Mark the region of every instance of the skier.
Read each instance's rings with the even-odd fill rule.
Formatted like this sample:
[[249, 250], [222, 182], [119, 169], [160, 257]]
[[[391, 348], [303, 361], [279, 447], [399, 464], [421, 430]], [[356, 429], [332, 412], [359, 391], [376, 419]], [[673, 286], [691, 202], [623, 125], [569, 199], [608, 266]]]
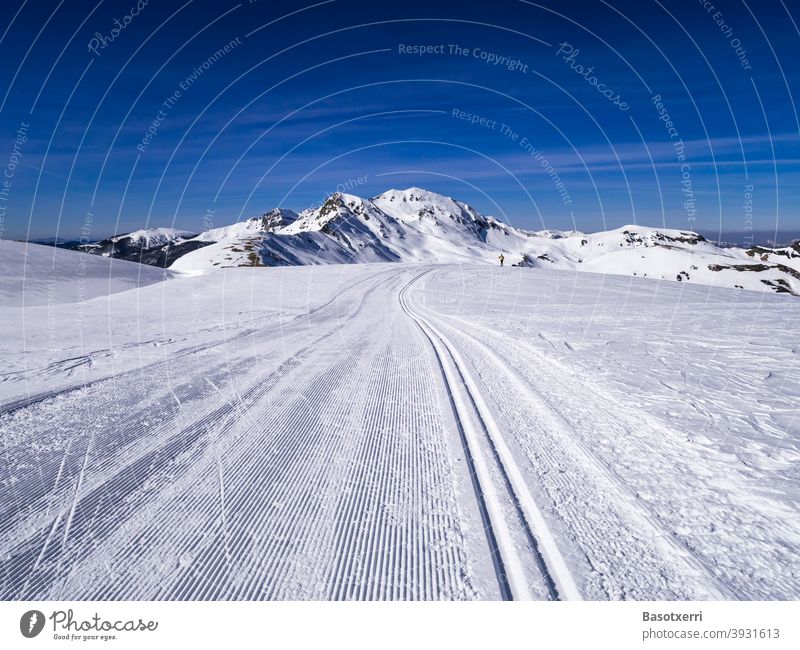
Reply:
[[503, 267], [504, 263], [504, 257], [502, 253], [499, 256], [500, 266]]

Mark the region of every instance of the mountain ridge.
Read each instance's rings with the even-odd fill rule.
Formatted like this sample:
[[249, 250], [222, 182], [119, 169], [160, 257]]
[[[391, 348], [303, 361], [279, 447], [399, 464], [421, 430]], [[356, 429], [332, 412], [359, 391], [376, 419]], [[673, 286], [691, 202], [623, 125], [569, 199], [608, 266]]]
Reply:
[[320, 205], [297, 213], [279, 207], [255, 217], [198, 234], [164, 227], [145, 229], [74, 247], [85, 252], [167, 267], [176, 272], [195, 273], [230, 267], [387, 262], [463, 263], [498, 264], [502, 254], [507, 265], [585, 272], [606, 273], [800, 295], [800, 242], [782, 248], [722, 246], [688, 230], [647, 227], [633, 224], [597, 233], [552, 230], [532, 231], [513, 226], [497, 218], [482, 214], [466, 203], [416, 186], [403, 190], [391, 189], [368, 199], [338, 191]]

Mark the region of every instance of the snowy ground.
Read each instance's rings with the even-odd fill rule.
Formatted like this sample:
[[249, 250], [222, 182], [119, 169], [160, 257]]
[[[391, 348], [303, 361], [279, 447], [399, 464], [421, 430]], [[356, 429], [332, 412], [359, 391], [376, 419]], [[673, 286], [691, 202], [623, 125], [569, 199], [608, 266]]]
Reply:
[[790, 297], [641, 279], [523, 268], [366, 264], [361, 265], [236, 269], [176, 278], [79, 302], [26, 302], [5, 293], [0, 328], [0, 597], [7, 599], [485, 599], [509, 598], [622, 599], [795, 599], [800, 597], [800, 424], [797, 417], [799, 303]]
[[78, 302], [159, 282], [165, 278], [165, 270], [145, 265], [95, 256], [51, 247], [12, 241], [0, 240], [0, 306], [4, 308], [11, 306], [29, 306]]

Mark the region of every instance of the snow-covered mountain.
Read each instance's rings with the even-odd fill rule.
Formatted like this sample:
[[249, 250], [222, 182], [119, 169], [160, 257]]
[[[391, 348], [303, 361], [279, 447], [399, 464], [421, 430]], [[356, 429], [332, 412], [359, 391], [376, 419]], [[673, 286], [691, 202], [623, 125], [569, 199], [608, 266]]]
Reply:
[[475, 263], [497, 264], [501, 253], [507, 265], [623, 275], [761, 291], [769, 290], [800, 295], [800, 243], [777, 249], [754, 246], [748, 249], [718, 245], [693, 232], [631, 225], [593, 234], [547, 230], [535, 232], [513, 227], [493, 217], [483, 215], [467, 204], [417, 187], [404, 190], [391, 190], [369, 199], [336, 192], [321, 205], [298, 213], [278, 208], [254, 218], [198, 234], [162, 228], [138, 231], [82, 247], [88, 252], [163, 266], [182, 272], [201, 272], [219, 268], [246, 266], [283, 266], [317, 264], [383, 262]]
[[[263, 266], [259, 253], [264, 238], [271, 233], [279, 230], [293, 223], [299, 216], [291, 210], [276, 208], [258, 217], [251, 218], [231, 225], [205, 231], [190, 241], [202, 243], [202, 255], [194, 255], [197, 251], [189, 252], [172, 265], [177, 270], [189, 272], [221, 267], [256, 266]], [[193, 255], [188, 264], [182, 261], [187, 255]]]
[[116, 235], [98, 242], [86, 244], [76, 244], [70, 248], [88, 253], [162, 267], [167, 267], [184, 254], [206, 245], [203, 241], [197, 239], [197, 233], [163, 227], [137, 230], [133, 232]]
[[628, 225], [614, 230], [592, 234], [570, 233], [556, 239], [544, 240], [537, 238], [531, 240], [530, 252], [519, 263], [526, 266], [549, 266], [553, 268], [689, 282], [707, 285], [760, 291], [771, 290], [780, 293], [800, 294], [800, 241], [784, 248], [772, 249], [756, 246], [747, 249], [734, 247], [721, 247], [692, 232]]
[[208, 270], [215, 267], [261, 265], [265, 266], [343, 263], [420, 261], [425, 262], [496, 262], [501, 251], [524, 251], [526, 241], [533, 235], [482, 215], [468, 205], [445, 196], [417, 188], [402, 191], [392, 190], [371, 199], [336, 192], [319, 207], [306, 210], [298, 215], [281, 210], [279, 227], [248, 226], [253, 220], [201, 235], [217, 242], [216, 246], [186, 254], [171, 267], [180, 271]]
[[800, 243], [782, 249], [721, 247], [692, 232], [632, 225], [594, 234], [548, 230], [534, 232], [513, 227], [493, 217], [481, 215], [469, 205], [446, 196], [418, 188], [391, 190], [370, 199], [343, 193], [334, 194], [320, 206], [279, 221], [278, 227], [263, 227], [250, 221], [200, 235], [218, 242], [215, 246], [188, 253], [171, 266], [173, 270], [197, 272], [225, 266], [263, 266], [370, 262], [497, 263], [501, 253], [509, 265], [616, 274], [761, 291], [768, 290], [800, 294]]

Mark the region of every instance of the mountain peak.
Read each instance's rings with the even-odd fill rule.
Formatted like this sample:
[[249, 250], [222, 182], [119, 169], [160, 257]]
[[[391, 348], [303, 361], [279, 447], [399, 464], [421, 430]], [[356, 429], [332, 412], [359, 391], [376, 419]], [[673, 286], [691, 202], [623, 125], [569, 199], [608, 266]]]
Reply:
[[256, 217], [251, 220], [260, 220], [261, 231], [271, 232], [295, 222], [299, 216], [295, 211], [282, 208], [275, 208], [265, 213], [260, 217]]
[[422, 201], [445, 202], [450, 202], [454, 201], [451, 197], [418, 187], [414, 186], [403, 190], [397, 189], [391, 189], [372, 198], [373, 201], [377, 200], [396, 201]]

